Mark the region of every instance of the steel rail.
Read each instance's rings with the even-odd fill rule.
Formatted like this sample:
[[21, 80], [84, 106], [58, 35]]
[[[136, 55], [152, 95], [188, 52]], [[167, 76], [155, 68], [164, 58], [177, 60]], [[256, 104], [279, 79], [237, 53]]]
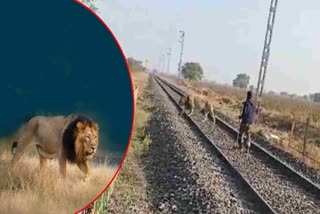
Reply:
[[[204, 133], [203, 133], [201, 129], [192, 118], [184, 114], [190, 125], [195, 127], [196, 129], [202, 136], [212, 147], [215, 151], [219, 158], [228, 166], [232, 173], [238, 177], [241, 182], [250, 192], [254, 197], [255, 202], [259, 205], [259, 211], [263, 213], [271, 213], [275, 214], [277, 213], [263, 198], [247, 180], [234, 166], [213, 141], [209, 139], [209, 137]], [[178, 93], [178, 94], [183, 95], [184, 93], [180, 90], [168, 83], [166, 81], [155, 75], [152, 76], [155, 80], [168, 96], [169, 98], [175, 105], [179, 110], [183, 110], [182, 109], [176, 101], [175, 101], [173, 97], [163, 85], [164, 84], [166, 85]]]
[[[251, 140], [251, 146], [254, 152], [259, 152], [266, 155], [272, 163], [283, 170], [282, 173], [286, 174], [288, 176], [297, 184], [301, 186], [307, 191], [311, 192], [319, 201], [320, 199], [320, 187], [308, 178], [306, 177], [301, 173], [297, 171], [292, 167], [280, 159], [275, 156], [269, 151], [262, 147], [257, 143], [253, 140]], [[216, 121], [219, 123], [229, 131], [235, 136], [237, 136], [239, 132], [237, 129], [228, 123], [220, 117], [216, 116]], [[186, 93], [181, 90], [167, 81], [158, 76], [155, 77], [157, 78], [169, 87], [174, 91], [181, 96], [185, 95]], [[223, 115], [221, 112], [220, 113]]]

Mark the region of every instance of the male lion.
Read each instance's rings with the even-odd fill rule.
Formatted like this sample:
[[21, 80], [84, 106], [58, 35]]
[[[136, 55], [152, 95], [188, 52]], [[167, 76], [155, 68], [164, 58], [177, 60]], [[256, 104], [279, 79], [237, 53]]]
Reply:
[[204, 119], [201, 121], [204, 122], [208, 119], [208, 115], [210, 114], [213, 120], [214, 125], [216, 122], [214, 111], [215, 108], [216, 110], [221, 108], [222, 106], [222, 102], [219, 102], [220, 106], [218, 107], [214, 107], [214, 105], [208, 101], [207, 100], [202, 110], [201, 111], [204, 115]]
[[12, 145], [12, 152], [13, 156], [12, 165], [14, 167], [29, 146], [34, 145], [37, 147], [40, 159], [40, 167], [41, 169], [47, 165], [49, 159], [58, 158], [60, 168], [60, 172], [65, 179], [66, 175], [66, 170], [67, 160], [71, 163], [77, 164], [80, 169], [85, 175], [85, 181], [91, 174], [88, 161], [92, 159], [97, 150], [99, 139], [99, 129], [98, 124], [83, 115], [72, 114], [67, 117], [61, 116], [48, 117], [40, 116], [33, 117], [25, 126], [18, 142], [16, 140]]

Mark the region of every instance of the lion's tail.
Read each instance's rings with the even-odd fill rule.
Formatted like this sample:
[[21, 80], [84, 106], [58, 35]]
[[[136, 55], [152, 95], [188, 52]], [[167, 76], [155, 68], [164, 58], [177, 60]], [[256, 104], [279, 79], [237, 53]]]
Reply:
[[18, 146], [18, 142], [16, 141], [14, 141], [11, 148], [12, 155], [15, 155], [17, 146]]

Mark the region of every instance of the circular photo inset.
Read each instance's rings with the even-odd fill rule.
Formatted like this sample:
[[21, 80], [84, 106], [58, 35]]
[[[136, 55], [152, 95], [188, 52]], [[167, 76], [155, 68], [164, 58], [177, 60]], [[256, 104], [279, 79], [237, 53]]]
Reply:
[[74, 1], [57, 1], [48, 2], [37, 1], [13, 3], [5, 2], [0, 12], [2, 31], [0, 38], [1, 67], [0, 90], [1, 97], [0, 144], [0, 213], [73, 213], [87, 205], [104, 191], [118, 170], [125, 156], [131, 136], [134, 106], [132, 81], [125, 57], [116, 39], [106, 25], [94, 14], [81, 4]]

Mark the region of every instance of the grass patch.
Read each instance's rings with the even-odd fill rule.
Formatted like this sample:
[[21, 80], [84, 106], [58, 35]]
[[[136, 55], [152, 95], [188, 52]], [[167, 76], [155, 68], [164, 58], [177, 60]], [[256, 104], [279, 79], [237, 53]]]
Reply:
[[139, 136], [144, 135], [144, 128], [149, 119], [151, 113], [143, 109], [138, 105], [136, 109], [135, 121], [134, 126], [134, 134], [133, 132], [134, 137], [141, 137]]
[[[141, 161], [141, 155], [148, 150], [151, 140], [149, 136], [145, 132], [145, 127], [147, 124], [151, 115], [147, 89], [148, 85], [148, 74], [139, 72], [133, 74], [134, 84], [139, 84], [140, 89], [137, 101], [135, 116], [135, 120], [132, 138], [128, 153], [116, 180], [112, 184], [112, 191], [110, 199], [105, 208], [105, 212], [120, 213], [126, 213], [135, 207], [140, 205], [142, 201], [145, 201], [144, 187], [146, 182], [144, 179], [143, 167]], [[108, 192], [110, 188], [109, 187], [105, 194], [109, 194]]]
[[116, 168], [104, 163], [100, 164], [91, 162], [92, 175], [87, 182], [83, 182], [83, 175], [76, 165], [67, 164], [67, 177], [65, 180], [61, 178], [57, 159], [49, 161], [48, 167], [44, 170], [40, 172], [39, 162], [39, 158], [34, 149], [24, 155], [18, 163], [15, 170], [9, 170], [8, 165], [12, 158], [10, 147], [12, 140], [11, 138], [1, 139], [0, 168], [0, 207], [1, 213], [5, 213], [26, 214], [30, 213], [35, 214], [41, 213], [56, 214], [54, 213], [68, 214], [73, 213], [81, 208], [97, 196], [106, 185], [115, 172]]

